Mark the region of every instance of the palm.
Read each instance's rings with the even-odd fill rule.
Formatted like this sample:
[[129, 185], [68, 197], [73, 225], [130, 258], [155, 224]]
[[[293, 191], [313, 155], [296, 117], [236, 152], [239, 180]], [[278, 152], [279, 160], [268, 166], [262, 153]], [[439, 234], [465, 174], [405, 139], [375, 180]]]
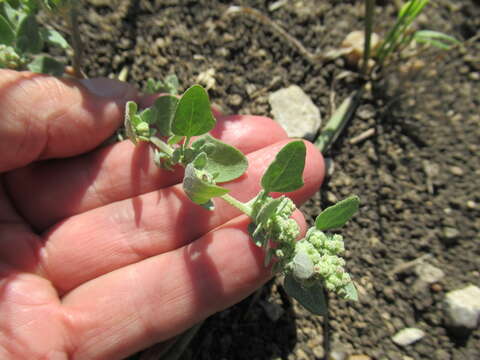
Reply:
[[[0, 268], [0, 358], [29, 359], [112, 359], [124, 357], [151, 344], [171, 337], [213, 313], [242, 299], [268, 278], [268, 271], [262, 267], [261, 251], [249, 242], [246, 230], [248, 219], [223, 202], [217, 201], [217, 212], [208, 212], [187, 200], [178, 184], [181, 179], [181, 170], [172, 173], [156, 169], [147, 146], [136, 148], [128, 142], [123, 142], [74, 158], [39, 162], [5, 173], [0, 196], [1, 245]], [[260, 174], [286, 140], [284, 133], [268, 119], [251, 117], [229, 117], [221, 119], [215, 135], [249, 153], [250, 170], [247, 175], [228, 185], [235, 196], [245, 200], [257, 193]], [[320, 156], [310, 148], [305, 175], [306, 186], [292, 195], [299, 202], [305, 200], [319, 185], [322, 176], [318, 172]], [[59, 148], [70, 146], [62, 139], [43, 149], [42, 158], [58, 157]], [[104, 112], [102, 116], [119, 117], [119, 109]], [[84, 129], [74, 129], [81, 134]]]

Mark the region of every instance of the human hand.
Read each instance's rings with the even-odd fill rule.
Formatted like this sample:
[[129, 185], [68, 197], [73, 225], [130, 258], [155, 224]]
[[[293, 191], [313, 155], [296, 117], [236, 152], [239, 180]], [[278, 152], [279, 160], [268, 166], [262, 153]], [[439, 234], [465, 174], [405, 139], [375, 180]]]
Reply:
[[[125, 100], [142, 101], [130, 86], [110, 80], [89, 80], [82, 84], [73, 80], [60, 80], [42, 75], [0, 70], [0, 169], [2, 178], [0, 192], [0, 359], [116, 359], [124, 357], [150, 345], [170, 338], [212, 314], [240, 301], [269, 279], [270, 271], [264, 268], [262, 251], [250, 241], [247, 229], [249, 219], [221, 200], [216, 201], [216, 211], [210, 212], [188, 200], [181, 190], [182, 169], [166, 172], [155, 167], [149, 146], [135, 146], [127, 141], [93, 150], [121, 124]], [[250, 165], [246, 175], [226, 185], [239, 200], [246, 200], [258, 193], [260, 176], [281, 147], [288, 141], [285, 133], [270, 119], [252, 116], [219, 116], [213, 135], [237, 147], [247, 154]], [[289, 194], [298, 205], [307, 199], [320, 187], [323, 176], [323, 159], [309, 143], [304, 175], [305, 187]], [[294, 216], [305, 232], [305, 221], [298, 211]]]

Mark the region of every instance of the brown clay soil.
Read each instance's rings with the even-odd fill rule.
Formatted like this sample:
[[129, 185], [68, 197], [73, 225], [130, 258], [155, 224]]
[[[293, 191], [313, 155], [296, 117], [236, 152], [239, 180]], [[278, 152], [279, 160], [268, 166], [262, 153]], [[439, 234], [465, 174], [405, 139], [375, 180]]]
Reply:
[[[467, 43], [451, 51], [425, 55], [423, 68], [413, 76], [403, 72], [400, 65], [393, 68], [364, 95], [356, 115], [327, 156], [332, 159], [334, 170], [321, 189], [303, 208], [311, 219], [331, 202], [358, 193], [362, 202], [361, 210], [342, 232], [347, 242], [347, 264], [359, 289], [360, 302], [351, 304], [331, 296], [328, 334], [324, 332], [326, 319], [311, 315], [285, 296], [280, 280], [273, 280], [262, 289], [260, 296], [252, 297], [208, 319], [184, 354], [183, 359], [323, 359], [327, 342], [333, 351], [366, 356], [357, 359], [400, 359], [471, 360], [480, 359], [480, 328], [463, 338], [456, 338], [446, 328], [442, 302], [446, 292], [469, 284], [480, 285], [480, 40], [466, 41], [478, 34], [480, 26], [480, 4], [478, 0], [433, 0], [417, 23], [419, 27], [442, 31]], [[196, 82], [200, 73], [213, 69], [215, 83], [209, 91], [211, 99], [226, 113], [269, 115], [268, 93], [295, 83], [301, 87], [319, 108], [324, 120], [359, 83], [352, 69], [341, 59], [328, 63], [312, 63], [283, 37], [277, 35], [270, 26], [247, 16], [221, 17], [231, 2], [218, 0], [187, 1], [183, 0], [84, 0], [81, 31], [86, 47], [86, 73], [90, 76], [116, 76], [125, 65], [129, 70], [129, 80], [142, 88], [149, 77], [160, 78], [173, 72], [179, 77], [182, 90]], [[362, 29], [363, 1], [307, 0], [284, 1], [238, 0], [235, 5], [254, 7], [301, 41], [309, 52], [320, 53], [338, 46], [350, 31]], [[426, 255], [427, 262], [443, 270], [446, 277], [432, 286], [414, 286], [417, 278], [411, 266], [393, 273], [401, 265]], [[391, 337], [403, 327], [416, 327], [425, 331], [426, 336], [413, 345], [401, 348], [392, 342]], [[391, 1], [377, 1], [377, 32], [383, 35], [397, 12]], [[368, 129], [375, 129], [375, 134], [362, 142], [351, 145], [350, 139]], [[154, 349], [131, 358], [156, 359]], [[268, 310], [273, 310], [281, 315], [276, 320]], [[268, 8], [274, 3], [282, 5], [274, 11]]]

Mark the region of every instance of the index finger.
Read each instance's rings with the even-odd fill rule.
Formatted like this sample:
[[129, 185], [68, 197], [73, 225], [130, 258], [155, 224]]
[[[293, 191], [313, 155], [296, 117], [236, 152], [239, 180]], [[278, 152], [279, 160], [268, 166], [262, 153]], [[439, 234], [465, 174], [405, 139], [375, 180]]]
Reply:
[[47, 75], [0, 69], [0, 109], [2, 109], [0, 125], [0, 172], [24, 166], [38, 159], [65, 157], [76, 155], [92, 149], [112, 134], [120, 124], [125, 102], [136, 97], [136, 91], [131, 85], [110, 79], [92, 79], [79, 81], [71, 79], [61, 79]]

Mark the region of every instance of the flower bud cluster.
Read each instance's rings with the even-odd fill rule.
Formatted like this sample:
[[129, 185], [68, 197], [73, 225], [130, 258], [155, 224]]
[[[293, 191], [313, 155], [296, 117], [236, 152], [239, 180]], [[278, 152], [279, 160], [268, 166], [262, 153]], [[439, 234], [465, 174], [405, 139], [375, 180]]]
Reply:
[[10, 46], [8, 46], [0, 44], [0, 68], [14, 69], [18, 69], [24, 65], [24, 59], [16, 53], [14, 49]]
[[295, 255], [289, 266], [295, 276], [296, 271], [302, 274], [308, 273], [305, 269], [311, 268], [311, 276], [306, 279], [301, 279], [307, 284], [320, 280], [322, 280], [326, 288], [341, 295], [346, 295], [345, 287], [351, 283], [350, 275], [344, 270], [345, 260], [339, 256], [344, 252], [344, 244], [342, 236], [337, 234], [330, 235], [311, 227], [304, 239], [296, 243], [295, 250]]
[[292, 200], [286, 197], [285, 197], [277, 208], [277, 212], [266, 221], [265, 229], [271, 238], [272, 239], [281, 244], [289, 244], [295, 241], [300, 232], [299, 227], [296, 221], [290, 217], [293, 213], [296, 207]]

